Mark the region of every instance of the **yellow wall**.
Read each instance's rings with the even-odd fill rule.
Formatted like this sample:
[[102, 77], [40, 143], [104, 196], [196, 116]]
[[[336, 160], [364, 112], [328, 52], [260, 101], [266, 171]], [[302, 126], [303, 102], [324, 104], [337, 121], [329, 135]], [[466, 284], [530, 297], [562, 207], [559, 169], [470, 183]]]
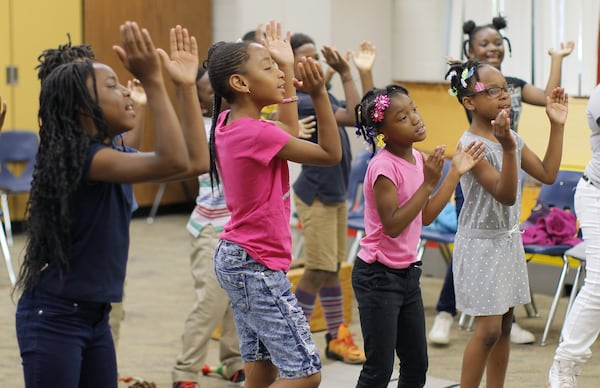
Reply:
[[[468, 128], [468, 123], [464, 111], [456, 98], [448, 94], [448, 85], [444, 84], [399, 82], [408, 88], [410, 95], [420, 111], [427, 129], [427, 139], [415, 147], [427, 152], [431, 151], [435, 146], [442, 144], [446, 145], [448, 155], [452, 154], [458, 139], [464, 130]], [[587, 98], [569, 98], [569, 113], [565, 131], [565, 136], [562, 163], [563, 167], [583, 168], [591, 157], [591, 151], [589, 143], [590, 130], [587, 124], [586, 114]], [[523, 110], [519, 125], [519, 131], [528, 146], [543, 158], [548, 139], [549, 123], [545, 113], [545, 108], [523, 104]]]
[[[66, 32], [70, 33], [73, 44], [82, 44], [82, 0], [0, 0], [0, 96], [8, 102], [8, 110], [3, 129], [23, 129], [38, 132], [37, 117], [40, 85], [35, 68], [38, 63], [37, 58], [42, 51], [47, 48], [54, 48], [67, 42]], [[14, 196], [9, 196], [9, 202], [12, 220], [23, 220], [25, 216], [25, 206], [28, 198], [26, 194]], [[10, 65], [18, 66], [18, 83], [14, 85], [7, 85], [6, 81], [5, 68]]]
[[[8, 114], [5, 124], [5, 129], [15, 128], [32, 130], [37, 131], [37, 120], [39, 89], [39, 82], [37, 78], [35, 68], [38, 56], [44, 49], [64, 44], [67, 40], [67, 32], [71, 34], [73, 44], [80, 44], [82, 37], [82, 0], [0, 0], [0, 75], [1, 79], [0, 94], [9, 104]], [[13, 86], [6, 85], [5, 68], [9, 65], [17, 65], [19, 74], [19, 81], [17, 85]]]

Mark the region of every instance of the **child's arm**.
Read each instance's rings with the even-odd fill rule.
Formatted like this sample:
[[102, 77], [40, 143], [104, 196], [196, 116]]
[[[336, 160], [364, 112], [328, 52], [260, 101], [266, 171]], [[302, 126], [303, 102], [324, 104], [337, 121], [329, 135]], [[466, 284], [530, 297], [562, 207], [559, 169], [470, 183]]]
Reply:
[[463, 150], [460, 141], [457, 145], [456, 153], [453, 155], [451, 167], [436, 192], [431, 196], [424, 209], [422, 214], [423, 224], [428, 225], [433, 222], [446, 205], [454, 192], [461, 176], [473, 168], [484, 156], [485, 147], [483, 142], [477, 142], [473, 141]]
[[159, 58], [149, 33], [146, 29], [140, 29], [136, 22], [127, 22], [120, 27], [123, 46], [112, 46], [116, 53], [125, 66], [144, 86], [148, 99], [148, 104], [153, 118], [154, 126], [155, 151], [146, 153], [125, 153], [108, 148], [98, 151], [93, 158], [89, 174], [91, 180], [105, 181], [121, 183], [133, 183], [161, 179], [184, 171], [188, 168], [189, 160], [182, 131], [174, 109], [167, 94], [161, 70]]
[[546, 111], [551, 127], [549, 139], [543, 161], [529, 148], [525, 146], [522, 152], [522, 167], [529, 175], [545, 184], [552, 184], [556, 178], [560, 165], [562, 156], [564, 132], [564, 127], [568, 112], [568, 97], [563, 88], [555, 88], [551, 96], [547, 98]]
[[181, 124], [190, 162], [189, 169], [183, 173], [169, 177], [170, 181], [198, 175], [208, 171], [209, 165], [208, 145], [202, 112], [197, 92], [196, 79], [199, 64], [197, 43], [195, 37], [189, 35], [188, 30], [178, 25], [170, 30], [170, 56], [162, 49], [157, 50], [175, 86], [181, 114]]
[[285, 89], [284, 96], [284, 102], [279, 104], [277, 111], [277, 125], [296, 138], [299, 132], [298, 113], [298, 108], [296, 100], [296, 89], [294, 83], [294, 55], [290, 43], [291, 32], [287, 32], [285, 40], [282, 36], [282, 28], [280, 23], [272, 21], [266, 24], [263, 44], [269, 51], [273, 59], [284, 74]]
[[340, 75], [345, 96], [346, 107], [337, 109], [335, 113], [335, 118], [339, 126], [355, 126], [355, 119], [354, 108], [360, 101], [360, 96], [353, 78], [349, 64], [335, 48], [328, 46], [324, 46], [321, 51], [328, 65], [336, 71]]
[[2, 100], [1, 95], [0, 98], [0, 131], [2, 128], [4, 123], [7, 110], [7, 104], [5, 100]]
[[518, 176], [516, 154], [516, 141], [510, 129], [510, 122], [509, 113], [505, 110], [501, 110], [495, 120], [492, 120], [492, 125], [494, 129], [494, 135], [501, 145], [503, 149], [502, 160], [502, 168], [501, 172], [495, 169], [490, 163], [485, 160], [475, 166], [472, 171], [479, 183], [499, 202], [504, 205], [510, 206], [514, 204], [516, 199], [518, 180]]
[[319, 65], [311, 58], [303, 58], [298, 64], [298, 72], [301, 77], [303, 90], [310, 95], [315, 109], [318, 123], [318, 142], [317, 144], [294, 137], [291, 137], [286, 144], [279, 152], [277, 156], [281, 158], [303, 164], [322, 165], [335, 165], [341, 160], [342, 152], [340, 138], [337, 125], [325, 86], [323, 73]]
[[354, 64], [358, 71], [360, 77], [363, 96], [368, 90], [374, 87], [373, 75], [372, 70], [376, 56], [376, 47], [369, 41], [362, 40], [358, 53], [350, 52], [351, 57]]
[[136, 123], [133, 129], [124, 134], [123, 140], [125, 145], [134, 149], [138, 150], [140, 149], [144, 131], [145, 117], [145, 110], [147, 102], [147, 97], [143, 88], [143, 87], [138, 79], [128, 80], [127, 87], [131, 92], [131, 97], [134, 102], [134, 106], [136, 114]]
[[424, 182], [407, 202], [400, 206], [398, 199], [398, 189], [395, 185], [389, 178], [382, 176], [376, 178], [373, 188], [376, 206], [379, 217], [382, 223], [384, 232], [391, 237], [397, 237], [407, 226], [411, 224], [427, 204], [430, 196], [438, 182], [441, 176], [443, 167], [445, 146], [438, 146], [434, 150], [427, 158], [424, 165]]
[[549, 49], [548, 53], [551, 57], [551, 65], [549, 78], [547, 82], [545, 90], [543, 90], [531, 84], [526, 84], [522, 92], [523, 93], [522, 98], [524, 102], [534, 105], [542, 106], [546, 105], [546, 97], [550, 96], [555, 88], [560, 87], [561, 81], [562, 64], [564, 57], [565, 57], [571, 54], [574, 48], [574, 41], [570, 41], [565, 44], [561, 42], [559, 50]]

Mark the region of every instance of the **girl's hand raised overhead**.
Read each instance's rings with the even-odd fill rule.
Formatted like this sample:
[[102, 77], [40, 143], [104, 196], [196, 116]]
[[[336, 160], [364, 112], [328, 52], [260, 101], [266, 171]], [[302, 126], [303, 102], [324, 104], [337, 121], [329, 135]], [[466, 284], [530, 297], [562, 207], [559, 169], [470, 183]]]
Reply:
[[150, 82], [162, 79], [160, 64], [157, 53], [149, 33], [147, 29], [140, 29], [136, 22], [126, 21], [120, 28], [122, 43], [123, 47], [114, 44], [113, 49], [121, 61], [128, 70], [145, 85]]
[[467, 145], [463, 151], [461, 142], [458, 142], [454, 156], [452, 158], [452, 163], [457, 172], [461, 176], [473, 168], [478, 162], [484, 158], [485, 154], [484, 152], [486, 148], [483, 142], [473, 141]]
[[552, 48], [548, 49], [548, 54], [553, 57], [557, 57], [562, 58], [567, 56], [571, 54], [573, 50], [575, 45], [574, 41], [568, 41], [567, 43], [561, 42], [560, 47], [560, 49], [555, 50]]
[[195, 37], [191, 36], [186, 28], [177, 25], [176, 27], [170, 29], [170, 56], [162, 49], [157, 49], [163, 63], [175, 85], [191, 84], [195, 84], [199, 64], [197, 43]]
[[373, 42], [363, 40], [360, 45], [359, 53], [349, 52], [351, 58], [354, 64], [359, 71], [368, 71], [372, 70], [375, 61], [376, 55], [376, 47], [371, 43]]
[[349, 64], [344, 57], [340, 54], [338, 50], [330, 46], [325, 45], [321, 50], [321, 52], [327, 64], [337, 72], [342, 75], [350, 70]]
[[285, 65], [293, 65], [294, 61], [294, 54], [290, 44], [291, 32], [287, 31], [285, 39], [282, 38], [282, 27], [280, 22], [270, 21], [265, 27], [265, 31], [262, 43], [268, 50], [274, 61], [281, 67]]
[[499, 142], [502, 146], [505, 151], [515, 150], [516, 146], [516, 141], [513, 136], [511, 132], [509, 112], [505, 110], [501, 110], [497, 115], [496, 119], [492, 120], [491, 123], [494, 129], [494, 135]]
[[550, 121], [557, 124], [564, 124], [566, 121], [568, 113], [568, 95], [563, 88], [558, 87], [553, 90], [551, 95], [547, 97], [546, 109], [546, 113]]
[[299, 75], [302, 81], [294, 80], [295, 87], [307, 93], [311, 96], [326, 91], [325, 86], [324, 75], [320, 66], [313, 58], [308, 58], [304, 57], [297, 63]]

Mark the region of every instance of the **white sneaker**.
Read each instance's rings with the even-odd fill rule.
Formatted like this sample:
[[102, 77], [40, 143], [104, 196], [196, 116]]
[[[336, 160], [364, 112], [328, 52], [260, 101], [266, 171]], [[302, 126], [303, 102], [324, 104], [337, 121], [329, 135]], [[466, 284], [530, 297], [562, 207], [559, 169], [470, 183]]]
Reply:
[[429, 339], [433, 344], [442, 345], [448, 345], [450, 342], [450, 331], [453, 321], [453, 317], [450, 313], [441, 311], [435, 317], [433, 325], [431, 330], [429, 334]]
[[522, 328], [515, 322], [513, 321], [510, 335], [510, 339], [512, 343], [519, 344], [530, 344], [535, 342], [535, 338], [534, 334]]
[[576, 388], [577, 386], [576, 375], [580, 372], [580, 367], [575, 362], [562, 360], [554, 360], [548, 376], [548, 388]]

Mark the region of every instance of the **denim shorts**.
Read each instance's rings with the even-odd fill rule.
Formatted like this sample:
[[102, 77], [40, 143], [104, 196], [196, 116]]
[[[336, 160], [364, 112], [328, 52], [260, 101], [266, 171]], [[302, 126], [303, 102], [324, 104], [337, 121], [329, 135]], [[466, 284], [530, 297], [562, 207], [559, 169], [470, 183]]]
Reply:
[[291, 284], [284, 272], [271, 270], [256, 261], [239, 245], [225, 240], [220, 240], [215, 253], [215, 270], [218, 281], [230, 298], [239, 339], [241, 355], [244, 362], [269, 361], [278, 368], [282, 379], [302, 378], [320, 372], [321, 362], [318, 350], [311, 337], [309, 325], [291, 289]]

